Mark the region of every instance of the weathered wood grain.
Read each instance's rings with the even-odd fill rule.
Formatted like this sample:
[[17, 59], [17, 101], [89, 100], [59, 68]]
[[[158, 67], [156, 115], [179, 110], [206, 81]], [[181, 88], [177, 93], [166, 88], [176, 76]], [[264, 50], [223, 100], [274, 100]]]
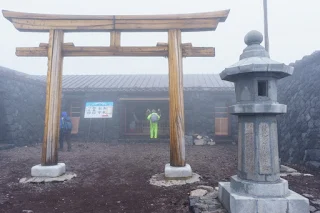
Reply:
[[215, 55], [215, 48], [211, 47], [191, 47], [185, 46], [183, 47], [182, 48], [182, 56], [185, 57], [214, 57]]
[[[185, 47], [192, 47], [192, 43], [183, 43], [181, 44], [182, 48]], [[157, 42], [157, 45], [155, 46], [168, 46], [168, 43], [164, 42]]]
[[156, 46], [168, 46], [168, 43], [164, 42], [157, 42]]
[[118, 48], [121, 44], [121, 33], [118, 31], [111, 31], [110, 34], [110, 46], [118, 46]]
[[103, 32], [109, 32], [115, 30], [126, 32], [136, 31], [143, 32], [155, 31], [156, 32], [164, 32], [170, 29], [180, 29], [185, 32], [194, 31], [208, 31], [215, 30], [219, 24], [219, 20], [215, 19], [197, 19], [175, 20], [50, 20], [16, 19], [12, 19], [12, 22], [16, 29], [20, 31], [27, 32], [31, 31], [34, 32], [46, 32], [52, 29], [60, 29], [66, 32], [86, 32], [90, 31]]
[[2, 10], [3, 16], [8, 19], [16, 18], [25, 19], [36, 19], [59, 20], [114, 20], [112, 19], [121, 20], [133, 20], [131, 19], [139, 20], [143, 20], [141, 19], [147, 20], [160, 19], [158, 20], [169, 19], [205, 19], [216, 18], [223, 19], [220, 21], [225, 21], [229, 14], [230, 10], [225, 10], [209, 12], [196, 13], [182, 14], [171, 14], [149, 15], [72, 15], [50, 14], [46, 14], [30, 13], [10, 11], [6, 10]]
[[[73, 42], [66, 42], [68, 43], [63, 43], [63, 46], [75, 46]], [[41, 43], [40, 42], [39, 47], [44, 47], [48, 48], [49, 44], [47, 43]]]
[[112, 15], [71, 15], [51, 14], [47, 14], [31, 13], [19, 12], [4, 10], [2, 10], [3, 16], [9, 20], [13, 18], [28, 19], [40, 19], [55, 20], [59, 20], [63, 19], [68, 20], [78, 20], [76, 19], [83, 20], [108, 20], [108, 19], [112, 20], [114, 16]]
[[115, 23], [114, 29], [122, 31], [156, 31], [156, 32], [160, 31], [164, 32], [169, 30], [170, 29], [182, 29], [180, 30], [184, 32], [195, 31], [208, 31], [215, 30], [219, 24], [219, 20], [215, 19], [194, 19], [168, 20], [164, 20], [160, 19], [162, 20], [116, 20]]
[[25, 57], [48, 57], [48, 47], [46, 47], [42, 44], [41, 43], [41, 47], [20, 47], [16, 48], [16, 56]]
[[228, 16], [230, 10], [223, 10], [225, 11], [220, 11], [204, 13], [200, 13], [165, 15], [138, 15], [90, 16], [68, 15], [62, 15], [22, 13], [9, 11], [3, 11], [3, 15], [20, 31], [31, 32], [47, 32], [53, 29], [60, 29], [66, 32], [88, 32], [92, 31], [105, 32], [110, 32], [115, 30], [125, 32], [129, 32], [133, 31], [146, 32], [152, 31], [159, 32], [164, 32], [170, 29], [180, 29], [184, 32], [193, 31], [204, 31], [215, 30], [219, 23], [220, 22], [224, 22]]
[[61, 109], [61, 100], [62, 78], [62, 65], [63, 63], [62, 48], [64, 33], [60, 30], [51, 30], [49, 38], [48, 55], [48, 65], [47, 80], [46, 95], [45, 122], [43, 142], [42, 149], [42, 155], [41, 164], [45, 166], [52, 165], [56, 165], [58, 162], [58, 153], [57, 151], [59, 139], [59, 129]]
[[[158, 45], [155, 47], [124, 47], [116, 46], [121, 43], [119, 39], [113, 46], [109, 47], [105, 47], [75, 46], [71, 43], [65, 43], [63, 46], [63, 57], [98, 56], [118, 56], [139, 57], [137, 56], [146, 57], [168, 57], [168, 45]], [[215, 53], [214, 48], [210, 47], [192, 47], [189, 45], [182, 45], [182, 53], [183, 57], [214, 57]], [[39, 47], [20, 47], [16, 49], [16, 55], [23, 57], [31, 57], [29, 56], [38, 57], [48, 57], [47, 44], [42, 43]]]
[[47, 32], [50, 30], [54, 29], [58, 29], [63, 30], [67, 32], [79, 32], [84, 31], [82, 32], [91, 31], [106, 32], [110, 31], [114, 29], [114, 22], [111, 20], [47, 20], [27, 19], [12, 19], [12, 22], [16, 29], [20, 30], [18, 31], [28, 32], [32, 31], [33, 32]]
[[183, 86], [183, 74], [182, 59], [181, 36], [181, 30], [169, 30], [168, 35], [168, 44], [169, 52], [168, 56], [169, 72], [169, 90], [170, 128], [170, 166], [181, 167], [185, 166], [185, 153], [184, 122], [184, 109]]
[[117, 15], [116, 14], [115, 19], [120, 20], [129, 20], [133, 19], [138, 20], [151, 20], [155, 19], [162, 20], [168, 20], [172, 19], [176, 20], [185, 19], [210, 19], [217, 18], [222, 19], [219, 21], [225, 21], [229, 14], [230, 10], [222, 10], [220, 11], [204, 12], [198, 13], [178, 14], [171, 14], [151, 15]]
[[68, 56], [72, 57], [79, 56], [145, 56], [149, 57], [156, 56], [162, 56], [167, 55], [168, 48], [164, 47], [119, 47], [115, 46], [113, 47], [67, 47], [63, 48], [64, 56]]

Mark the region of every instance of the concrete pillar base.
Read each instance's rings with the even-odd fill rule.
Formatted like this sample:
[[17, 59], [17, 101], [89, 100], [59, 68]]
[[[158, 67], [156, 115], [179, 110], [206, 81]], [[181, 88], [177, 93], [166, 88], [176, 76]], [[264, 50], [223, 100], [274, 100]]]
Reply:
[[171, 164], [166, 164], [165, 167], [165, 178], [174, 179], [182, 179], [191, 178], [193, 174], [192, 171], [191, 166], [188, 164], [187, 164], [183, 167], [174, 167], [169, 165]]
[[62, 175], [65, 174], [66, 170], [66, 165], [63, 163], [58, 163], [57, 165], [47, 166], [43, 166], [40, 164], [32, 167], [31, 170], [31, 176], [36, 177], [57, 177]]
[[[264, 196], [256, 196], [250, 195], [246, 193], [240, 193], [236, 190], [230, 187], [230, 182], [219, 182], [219, 194], [218, 196], [220, 201], [229, 213], [291, 213], [309, 213], [309, 200], [306, 198], [290, 190], [288, 192], [285, 196], [274, 197]], [[267, 186], [264, 190], [268, 191]], [[270, 192], [266, 192], [267, 195]], [[269, 183], [265, 185], [270, 185]]]

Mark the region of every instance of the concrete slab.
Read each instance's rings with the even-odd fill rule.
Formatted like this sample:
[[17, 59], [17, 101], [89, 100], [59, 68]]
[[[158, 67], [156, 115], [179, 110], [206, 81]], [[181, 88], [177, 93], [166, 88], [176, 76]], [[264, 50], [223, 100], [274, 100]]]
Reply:
[[165, 176], [166, 178], [177, 179], [183, 179], [192, 177], [192, 170], [190, 165], [188, 164], [187, 164], [183, 167], [174, 167], [169, 165], [171, 164], [166, 164], [165, 167]]
[[226, 210], [230, 213], [230, 195], [231, 193], [230, 182], [219, 182], [218, 185], [218, 199], [222, 204]]
[[293, 191], [290, 191], [290, 196], [286, 197], [286, 198], [288, 201], [288, 213], [309, 213], [310, 211], [310, 207], [309, 200], [301, 195]]
[[247, 194], [238, 194], [232, 191], [229, 181], [224, 183], [219, 183], [219, 200], [227, 210], [231, 213], [271, 213], [269, 212], [276, 213], [309, 213], [309, 200], [306, 198], [290, 190], [287, 196], [281, 197], [262, 197], [250, 196]]
[[203, 189], [198, 189], [194, 190], [190, 192], [190, 196], [195, 197], [200, 197], [205, 195], [209, 192], [207, 190]]
[[66, 167], [64, 163], [58, 163], [57, 165], [49, 166], [43, 166], [40, 164], [32, 167], [31, 170], [31, 176], [36, 177], [57, 177], [63, 175], [66, 171]]
[[43, 183], [50, 182], [62, 182], [70, 180], [75, 177], [77, 177], [78, 176], [74, 173], [69, 172], [57, 177], [36, 177], [24, 178], [20, 179], [19, 183], [40, 183], [45, 182]]
[[188, 178], [175, 180], [176, 179], [170, 179], [166, 178], [164, 173], [159, 174], [153, 175], [149, 181], [149, 182], [151, 185], [168, 187], [173, 186], [189, 184], [197, 182], [201, 181], [200, 180], [200, 175], [193, 173], [191, 177]]
[[214, 190], [214, 188], [210, 186], [202, 185], [197, 186], [198, 189], [203, 189], [209, 192], [213, 192]]

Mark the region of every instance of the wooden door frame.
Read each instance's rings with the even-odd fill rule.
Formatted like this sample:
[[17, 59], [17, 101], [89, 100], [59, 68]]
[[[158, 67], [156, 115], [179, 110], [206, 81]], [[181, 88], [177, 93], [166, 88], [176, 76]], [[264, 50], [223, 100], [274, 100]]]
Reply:
[[[130, 98], [121, 98], [117, 99], [121, 102], [121, 107], [122, 107], [121, 111], [124, 111], [122, 119], [120, 116], [120, 122], [124, 122], [123, 126], [120, 131], [121, 131], [121, 135], [124, 137], [133, 136], [148, 136], [150, 135], [149, 131], [145, 133], [128, 133], [127, 130], [127, 103], [130, 101], [134, 101], [135, 103], [141, 101], [169, 101], [169, 98], [167, 97], [152, 98], [144, 97], [134, 97]], [[158, 132], [158, 135], [161, 136], [169, 136], [169, 134], [163, 134], [160, 132]], [[121, 123], [120, 126], [122, 126]]]
[[227, 135], [216, 135], [215, 130], [214, 128], [213, 132], [214, 130], [214, 136], [215, 140], [224, 140], [228, 139], [227, 140], [231, 139], [232, 135], [230, 134], [232, 133], [231, 129], [232, 125], [231, 120], [231, 114], [229, 113], [229, 109], [230, 101], [226, 101], [228, 102], [225, 102], [225, 106], [227, 109], [227, 116], [225, 117], [217, 117], [216, 108], [216, 106], [214, 106], [214, 121], [216, 126], [216, 118], [226, 118], [228, 123], [227, 125], [228, 129], [228, 131]]

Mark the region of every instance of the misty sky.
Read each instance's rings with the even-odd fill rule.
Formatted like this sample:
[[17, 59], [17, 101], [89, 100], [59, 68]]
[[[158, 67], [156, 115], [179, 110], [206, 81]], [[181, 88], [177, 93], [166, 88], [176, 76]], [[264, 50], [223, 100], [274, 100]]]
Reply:
[[[263, 32], [263, 0], [164, 0], [158, 1], [152, 0], [42, 0], [0, 0], [1, 9], [21, 12], [95, 15], [166, 14], [207, 12], [227, 9], [231, 9], [228, 19], [224, 23], [220, 23], [216, 31], [206, 32], [182, 33], [182, 42], [192, 42], [193, 46], [216, 47], [216, 57], [210, 58], [190, 58], [184, 59], [184, 73], [219, 73], [226, 67], [238, 61], [244, 47], [243, 38], [247, 32], [254, 29]], [[320, 5], [320, 0], [269, 0], [269, 20], [270, 54], [273, 59], [287, 64], [320, 49], [320, 15], [319, 11]], [[146, 74], [159, 73], [164, 74], [168, 72], [167, 59], [158, 57], [78, 57], [78, 58], [64, 58], [64, 74]], [[41, 42], [48, 43], [48, 33], [27, 33], [19, 32], [1, 14], [0, 19], [1, 32], [0, 37], [0, 65], [30, 74], [45, 75], [47, 70], [47, 59], [35, 57], [15, 57], [15, 47], [36, 47]], [[121, 42], [122, 46], [155, 46], [157, 42], [167, 42], [167, 33], [122, 33]], [[109, 45], [109, 33], [67, 33], [65, 37], [65, 42], [72, 42], [76, 45], [95, 46]]]

